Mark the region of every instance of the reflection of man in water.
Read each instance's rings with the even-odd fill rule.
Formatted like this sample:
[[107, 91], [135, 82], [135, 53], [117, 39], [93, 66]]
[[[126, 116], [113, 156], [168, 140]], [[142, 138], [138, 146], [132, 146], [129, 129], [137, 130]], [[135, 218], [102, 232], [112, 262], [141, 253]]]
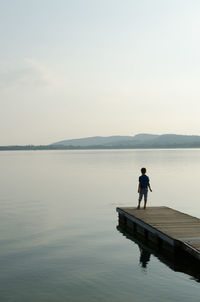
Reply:
[[147, 267], [147, 264], [150, 260], [150, 256], [151, 254], [145, 249], [140, 246], [139, 248], [140, 250], [140, 262], [142, 267], [145, 268]]

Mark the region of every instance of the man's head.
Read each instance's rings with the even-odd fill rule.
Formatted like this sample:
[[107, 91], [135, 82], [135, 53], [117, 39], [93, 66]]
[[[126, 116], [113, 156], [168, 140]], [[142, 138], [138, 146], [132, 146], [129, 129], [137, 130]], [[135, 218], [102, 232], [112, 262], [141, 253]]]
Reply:
[[146, 168], [142, 168], [141, 171], [142, 174], [145, 174], [146, 172]]

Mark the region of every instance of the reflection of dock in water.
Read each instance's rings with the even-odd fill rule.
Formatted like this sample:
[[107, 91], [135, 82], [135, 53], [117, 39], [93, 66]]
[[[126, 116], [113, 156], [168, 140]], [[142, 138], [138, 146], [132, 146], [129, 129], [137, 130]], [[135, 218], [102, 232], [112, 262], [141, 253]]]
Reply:
[[146, 239], [140, 234], [133, 232], [130, 233], [130, 229], [125, 226], [121, 226], [120, 223], [117, 227], [118, 231], [124, 235], [127, 239], [131, 240], [138, 245], [140, 252], [140, 257], [139, 262], [140, 260], [141, 267], [145, 268], [148, 267], [148, 263], [150, 260], [151, 255], [153, 255], [157, 258], [163, 263], [176, 272], [181, 272], [187, 274], [191, 276], [198, 282], [200, 282], [200, 268], [199, 261], [193, 258], [189, 257], [185, 257], [185, 254], [177, 251], [170, 252], [163, 248], [155, 245], [150, 241]]
[[191, 216], [174, 210], [167, 207], [150, 207], [145, 210], [127, 207], [128, 208], [116, 208], [119, 215], [119, 224], [118, 229], [127, 237], [137, 243], [141, 252], [140, 261], [144, 268], [147, 265], [149, 254], [153, 254], [175, 271], [183, 272], [193, 276], [196, 280], [200, 282], [200, 219]]

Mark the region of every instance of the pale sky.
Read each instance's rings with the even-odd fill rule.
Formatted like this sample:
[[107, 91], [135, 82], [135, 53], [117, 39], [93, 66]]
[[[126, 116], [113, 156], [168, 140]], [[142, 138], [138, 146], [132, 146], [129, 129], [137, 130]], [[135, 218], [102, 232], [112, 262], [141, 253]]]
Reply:
[[168, 133], [200, 135], [200, 0], [52, 0], [0, 0], [0, 34], [1, 38], [0, 57], [0, 145], [25, 144], [47, 144], [66, 139], [94, 136], [127, 135], [134, 135], [138, 133], [153, 133], [157, 134]]

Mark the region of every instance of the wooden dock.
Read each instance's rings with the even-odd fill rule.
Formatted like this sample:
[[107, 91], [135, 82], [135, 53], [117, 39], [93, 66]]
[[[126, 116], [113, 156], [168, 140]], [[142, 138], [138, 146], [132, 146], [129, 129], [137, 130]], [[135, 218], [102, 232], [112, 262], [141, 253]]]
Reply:
[[144, 210], [131, 207], [121, 207], [116, 209], [119, 215], [119, 220], [120, 224], [126, 226], [130, 231], [139, 233], [147, 239], [153, 242], [159, 246], [168, 250], [181, 250], [189, 254], [196, 259], [200, 260], [200, 219], [183, 213], [175, 210], [168, 207], [148, 207]]

